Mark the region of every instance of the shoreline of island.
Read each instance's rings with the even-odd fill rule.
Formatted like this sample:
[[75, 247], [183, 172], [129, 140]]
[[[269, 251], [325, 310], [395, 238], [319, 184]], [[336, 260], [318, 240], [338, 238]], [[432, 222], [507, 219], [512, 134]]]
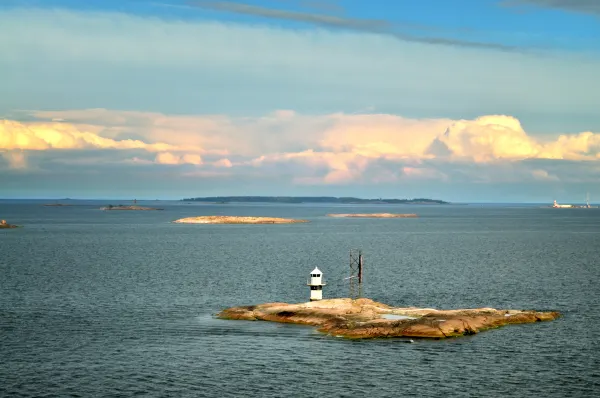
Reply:
[[132, 206], [126, 205], [128, 206], [120, 205], [115, 206], [113, 205], [106, 205], [108, 206], [101, 207], [100, 210], [107, 211], [152, 211], [165, 210], [161, 208], [146, 207], [131, 205]]
[[20, 228], [20, 226], [16, 225], [10, 224], [5, 220], [0, 220], [0, 229], [11, 229]]
[[199, 216], [197, 217], [187, 217], [173, 221], [173, 223], [180, 224], [283, 224], [306, 223], [310, 221], [306, 220], [272, 217], [242, 216]]
[[440, 339], [472, 335], [490, 329], [512, 324], [521, 324], [555, 320], [562, 315], [556, 311], [541, 312], [530, 310], [499, 310], [492, 308], [441, 310], [430, 308], [404, 307], [394, 307], [365, 298], [356, 299], [346, 298], [336, 298], [292, 304], [278, 302], [227, 308], [216, 314], [217, 318], [231, 320], [266, 321], [314, 326], [318, 331], [333, 336], [354, 339], [364, 339], [398, 337]]
[[374, 204], [391, 205], [395, 204], [418, 205], [444, 205], [452, 203], [441, 200], [424, 198], [406, 199], [368, 199], [352, 197], [310, 196], [303, 197], [299, 196], [216, 196], [212, 197], [198, 197], [181, 199], [180, 201], [187, 202], [197, 202], [215, 204], [240, 203], [268, 203], [291, 204], [311, 203], [316, 204]]
[[329, 217], [336, 218], [418, 218], [418, 215], [413, 213], [407, 213], [403, 214], [395, 213], [331, 213], [326, 215]]

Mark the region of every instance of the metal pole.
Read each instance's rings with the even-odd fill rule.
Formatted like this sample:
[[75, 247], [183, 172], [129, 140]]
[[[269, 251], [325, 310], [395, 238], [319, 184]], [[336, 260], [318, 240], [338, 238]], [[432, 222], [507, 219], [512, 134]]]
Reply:
[[363, 257], [361, 251], [359, 251], [358, 271], [358, 280], [360, 284], [362, 284], [363, 266]]

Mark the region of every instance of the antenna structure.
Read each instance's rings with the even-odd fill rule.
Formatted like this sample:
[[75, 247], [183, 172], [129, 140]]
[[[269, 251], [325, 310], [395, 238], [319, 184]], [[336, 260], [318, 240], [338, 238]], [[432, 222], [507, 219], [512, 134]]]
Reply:
[[349, 264], [350, 268], [350, 275], [347, 279], [349, 280], [349, 297], [353, 299], [362, 297], [362, 287], [364, 272], [364, 262], [362, 252], [362, 250], [356, 249], [351, 249], [350, 252]]
[[587, 192], [586, 195], [586, 207], [589, 208], [590, 208], [589, 199], [589, 192]]

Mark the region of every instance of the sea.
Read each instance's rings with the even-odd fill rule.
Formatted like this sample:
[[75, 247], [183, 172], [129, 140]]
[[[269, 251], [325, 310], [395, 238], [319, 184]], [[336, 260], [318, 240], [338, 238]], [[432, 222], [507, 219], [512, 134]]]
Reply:
[[[394, 205], [263, 204], [209, 204], [174, 201], [140, 201], [138, 205], [160, 207], [163, 211], [102, 211], [99, 207], [120, 201], [72, 201], [73, 206], [47, 208], [44, 201], [0, 201], [0, 218], [24, 227], [0, 231], [0, 397], [338, 397], [587, 397], [600, 396], [600, 209], [553, 209], [531, 204]], [[327, 283], [323, 291], [324, 298], [349, 297], [349, 254], [351, 249], [361, 250], [364, 258], [364, 296], [394, 306], [416, 306], [443, 309], [493, 307], [500, 309], [530, 309], [562, 313], [556, 321], [502, 327], [470, 336], [440, 340], [395, 338], [352, 340], [325, 335], [308, 326], [216, 319], [215, 314], [226, 307], [271, 302], [308, 302], [307, 279], [314, 266], [322, 270]], [[306, 219], [309, 223], [273, 225], [188, 225], [171, 223], [178, 218], [203, 215], [273, 216]], [[393, 219], [331, 218], [328, 213], [417, 213], [419, 218]]]

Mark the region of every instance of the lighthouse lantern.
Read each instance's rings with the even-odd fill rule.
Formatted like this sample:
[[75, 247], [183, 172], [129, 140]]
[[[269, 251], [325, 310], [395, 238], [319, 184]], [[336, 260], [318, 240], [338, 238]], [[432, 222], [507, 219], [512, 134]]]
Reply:
[[323, 278], [323, 274], [316, 266], [315, 269], [310, 273], [310, 277], [307, 284], [310, 288], [310, 301], [322, 300], [322, 288], [326, 284]]

